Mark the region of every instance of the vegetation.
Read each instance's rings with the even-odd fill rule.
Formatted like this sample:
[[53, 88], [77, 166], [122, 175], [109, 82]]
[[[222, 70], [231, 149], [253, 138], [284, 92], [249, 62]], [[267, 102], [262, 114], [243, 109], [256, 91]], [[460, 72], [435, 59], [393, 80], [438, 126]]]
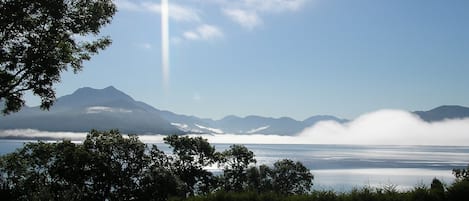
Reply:
[[55, 91], [52, 85], [60, 81], [60, 74], [70, 68], [75, 72], [81, 71], [83, 61], [90, 60], [91, 56], [110, 45], [111, 41], [109, 37], [98, 37], [101, 28], [110, 22], [116, 10], [113, 0], [1, 0], [0, 5], [0, 49], [0, 101], [4, 106], [2, 110], [3, 114], [19, 111], [25, 104], [23, 97], [24, 91], [30, 91], [41, 98], [41, 109], [49, 109], [55, 100]]
[[[170, 197], [184, 198], [189, 196], [209, 195], [216, 191], [235, 192], [247, 191], [254, 188], [262, 192], [271, 192], [288, 187], [295, 187], [293, 191], [285, 190], [281, 193], [307, 193], [311, 189], [312, 181], [312, 176], [309, 172], [301, 163], [288, 160], [283, 160], [276, 163], [272, 169], [266, 166], [259, 168], [263, 174], [252, 175], [252, 170], [256, 170], [254, 154], [242, 145], [234, 145], [222, 153], [218, 152], [202, 137], [170, 136], [163, 139], [173, 150], [173, 154], [166, 154], [155, 145], [149, 147], [143, 143], [134, 135], [122, 136], [118, 130], [104, 131], [91, 130], [82, 144], [76, 144], [65, 140], [61, 142], [51, 143], [40, 142], [34, 143], [28, 143], [22, 148], [12, 153], [0, 157], [0, 197], [12, 200], [166, 200]], [[224, 165], [224, 172], [218, 176], [204, 168], [211, 165]], [[252, 184], [261, 180], [263, 185], [271, 188], [258, 188]], [[248, 167], [251, 171], [248, 175]]]
[[[136, 135], [122, 136], [118, 130], [102, 131], [91, 130], [82, 144], [76, 144], [66, 140], [55, 143], [28, 143], [23, 147], [12, 153], [0, 157], [0, 197], [4, 200], [134, 200], [215, 201], [244, 201], [248, 200], [259, 201], [370, 201], [376, 200], [383, 201], [403, 200], [414, 201], [424, 200], [435, 201], [447, 201], [469, 200], [469, 168], [452, 170], [457, 180], [451, 185], [445, 185], [437, 179], [433, 180], [430, 186], [419, 186], [407, 191], [399, 191], [393, 186], [382, 188], [367, 187], [344, 193], [338, 193], [330, 191], [311, 191], [313, 176], [303, 164], [286, 159], [277, 161], [271, 166], [263, 165], [257, 166], [253, 152], [241, 145], [233, 145], [223, 152], [218, 152], [202, 137], [170, 136], [163, 139], [172, 149], [172, 153], [164, 153], [156, 145], [148, 146], [140, 141]], [[219, 174], [214, 174], [204, 167], [218, 165], [223, 171]]]

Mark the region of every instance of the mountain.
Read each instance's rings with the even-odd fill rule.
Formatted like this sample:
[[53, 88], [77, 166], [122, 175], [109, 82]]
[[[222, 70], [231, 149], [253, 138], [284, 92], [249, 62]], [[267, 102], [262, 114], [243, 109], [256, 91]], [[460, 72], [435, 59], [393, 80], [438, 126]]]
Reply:
[[304, 124], [309, 125], [313, 125], [321, 121], [335, 121], [341, 123], [345, 123], [349, 121], [350, 120], [345, 119], [342, 119], [334, 116], [328, 115], [317, 115], [308, 118], [303, 121]]
[[[341, 123], [347, 122], [348, 120], [326, 115], [312, 116], [302, 121], [296, 120], [288, 117], [274, 118], [250, 115], [252, 116], [241, 117], [230, 115], [219, 120], [215, 120], [193, 116], [177, 114], [170, 111], [160, 110], [142, 102], [138, 101], [121, 91], [111, 86], [103, 89], [95, 89], [87, 87], [81, 88], [71, 94], [58, 98], [53, 107], [48, 111], [43, 111], [36, 107], [24, 107], [20, 112], [5, 116], [0, 116], [0, 129], [34, 129], [46, 131], [59, 131], [86, 132], [92, 129], [106, 130], [111, 129], [118, 129], [126, 133], [149, 134], [172, 134], [195, 133], [219, 133], [248, 134], [265, 134], [294, 135], [311, 126], [321, 121], [335, 121]], [[460, 118], [469, 118], [469, 108], [460, 106], [441, 106], [428, 111], [415, 111], [414, 113], [424, 120], [429, 122]]]
[[103, 89], [95, 89], [87, 87], [81, 88], [69, 95], [59, 97], [50, 111], [43, 111], [36, 107], [25, 107], [19, 112], [6, 116], [0, 117], [0, 129], [34, 129], [46, 131], [59, 131], [86, 132], [92, 129], [104, 130], [117, 128], [126, 133], [151, 134], [214, 133], [253, 134], [268, 134], [291, 135], [297, 134], [307, 127], [311, 126], [320, 121], [329, 120], [340, 122], [348, 121], [332, 116], [313, 116], [301, 122], [288, 117], [275, 118], [256, 116], [239, 117], [231, 115], [219, 120], [210, 119], [178, 114], [168, 111], [157, 109], [143, 102], [138, 101], [121, 91], [111, 86]]
[[447, 119], [454, 119], [469, 118], [469, 108], [461, 106], [451, 105], [444, 105], [446, 106], [441, 106], [428, 111], [415, 111], [414, 114], [418, 115], [420, 118], [428, 122], [441, 121]]
[[144, 103], [136, 101], [126, 94], [118, 90], [111, 86], [103, 89], [81, 88], [77, 90], [72, 94], [58, 98], [54, 106], [48, 111], [43, 111], [36, 107], [27, 107], [17, 113], [6, 116], [0, 117], [0, 129], [24, 129], [28, 128], [49, 131], [59, 131], [86, 132], [92, 129], [97, 129], [101, 130], [108, 129], [118, 129], [125, 133], [154, 134], [182, 134], [183, 132], [166, 120], [161, 117], [156, 109]]

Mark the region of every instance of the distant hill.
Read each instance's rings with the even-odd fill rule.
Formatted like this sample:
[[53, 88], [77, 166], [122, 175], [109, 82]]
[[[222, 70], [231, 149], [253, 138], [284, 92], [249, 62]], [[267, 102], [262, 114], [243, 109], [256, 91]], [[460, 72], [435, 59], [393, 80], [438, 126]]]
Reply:
[[[209, 119], [186, 115], [177, 114], [170, 111], [160, 110], [142, 102], [138, 101], [121, 91], [111, 86], [103, 89], [95, 89], [87, 87], [78, 89], [74, 93], [58, 98], [53, 107], [48, 111], [43, 111], [36, 107], [25, 107], [20, 112], [5, 116], [0, 116], [0, 129], [34, 129], [46, 131], [59, 131], [86, 132], [94, 128], [102, 130], [116, 128], [126, 133], [149, 134], [173, 134], [196, 133], [221, 133], [244, 134], [265, 134], [294, 135], [311, 126], [321, 121], [335, 121], [341, 123], [347, 122], [348, 120], [326, 115], [316, 115], [300, 121], [287, 117], [276, 118], [257, 116], [240, 117], [231, 115], [218, 120]], [[428, 111], [415, 111], [414, 113], [427, 122], [441, 121], [446, 119], [469, 118], [469, 108], [460, 106], [441, 106]]]
[[447, 106], [442, 106], [432, 109], [428, 111], [415, 111], [414, 113], [420, 117], [422, 119], [428, 122], [441, 121], [447, 119], [454, 119], [469, 118], [469, 108], [461, 106], [451, 105], [445, 105]]
[[245, 134], [268, 134], [291, 135], [297, 134], [307, 127], [311, 126], [320, 121], [328, 120], [342, 122], [348, 121], [332, 116], [313, 116], [303, 121], [298, 121], [289, 117], [275, 118], [256, 116], [239, 117], [235, 116], [228, 116], [219, 120], [215, 120], [193, 116], [177, 114], [170, 111], [159, 110], [143, 102], [137, 101], [125, 93], [111, 86], [103, 89], [95, 89], [87, 87], [81, 88], [69, 95], [59, 97], [50, 111], [43, 111], [36, 107], [25, 107], [20, 112], [0, 117], [0, 129], [34, 129], [46, 131], [61, 131], [86, 132], [92, 129], [112, 129], [117, 128], [126, 133], [149, 134], [171, 134], [194, 133], [222, 133]]
[[58, 98], [54, 106], [48, 111], [43, 111], [36, 107], [27, 107], [17, 113], [6, 116], [0, 117], [0, 129], [24, 129], [28, 128], [49, 131], [61, 131], [84, 132], [94, 129], [118, 129], [126, 133], [153, 134], [180, 134], [184, 133], [159, 115], [157, 110], [141, 102], [136, 101], [129, 96], [111, 86], [103, 89], [81, 88], [77, 90], [72, 94]]

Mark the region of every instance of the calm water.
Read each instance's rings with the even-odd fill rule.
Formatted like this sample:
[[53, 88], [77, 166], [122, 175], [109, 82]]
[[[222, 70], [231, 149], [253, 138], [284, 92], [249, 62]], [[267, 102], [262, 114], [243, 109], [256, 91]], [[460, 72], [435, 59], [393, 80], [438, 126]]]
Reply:
[[[435, 177], [447, 183], [451, 183], [454, 178], [450, 171], [454, 168], [465, 168], [469, 163], [469, 147], [439, 146], [371, 146], [349, 145], [280, 145], [248, 144], [247, 147], [255, 153], [258, 164], [272, 164], [277, 160], [285, 158], [300, 161], [311, 170], [315, 177], [314, 182], [314, 188], [339, 191], [347, 191], [355, 187], [371, 186], [372, 187], [383, 187], [392, 185], [399, 189], [407, 189], [419, 185], [429, 185], [431, 181]], [[15, 140], [0, 140], [0, 154], [4, 154], [13, 151], [17, 148], [22, 146], [25, 141]], [[218, 150], [224, 150], [230, 146], [227, 144], [214, 144]], [[170, 150], [163, 144], [157, 144], [166, 151]]]

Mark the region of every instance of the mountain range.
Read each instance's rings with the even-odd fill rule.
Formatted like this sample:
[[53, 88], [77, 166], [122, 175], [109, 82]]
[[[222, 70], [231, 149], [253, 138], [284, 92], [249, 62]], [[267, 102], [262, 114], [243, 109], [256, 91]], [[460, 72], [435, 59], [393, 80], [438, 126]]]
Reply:
[[[143, 102], [137, 101], [125, 93], [111, 86], [103, 89], [95, 89], [87, 87], [81, 88], [69, 95], [59, 97], [53, 107], [48, 111], [43, 111], [37, 107], [24, 107], [20, 112], [0, 117], [0, 129], [35, 129], [45, 131], [57, 131], [86, 132], [92, 129], [106, 130], [116, 128], [126, 133], [149, 134], [174, 134], [197, 133], [263, 134], [294, 135], [320, 121], [335, 121], [341, 123], [347, 122], [349, 120], [327, 115], [318, 115], [299, 121], [288, 117], [276, 118], [257, 116], [240, 117], [231, 115], [218, 120], [178, 114], [172, 112], [157, 109]], [[424, 120], [430, 122], [453, 118], [462, 118], [469, 117], [469, 108], [458, 106], [443, 106], [427, 111], [419, 111], [413, 112]]]

